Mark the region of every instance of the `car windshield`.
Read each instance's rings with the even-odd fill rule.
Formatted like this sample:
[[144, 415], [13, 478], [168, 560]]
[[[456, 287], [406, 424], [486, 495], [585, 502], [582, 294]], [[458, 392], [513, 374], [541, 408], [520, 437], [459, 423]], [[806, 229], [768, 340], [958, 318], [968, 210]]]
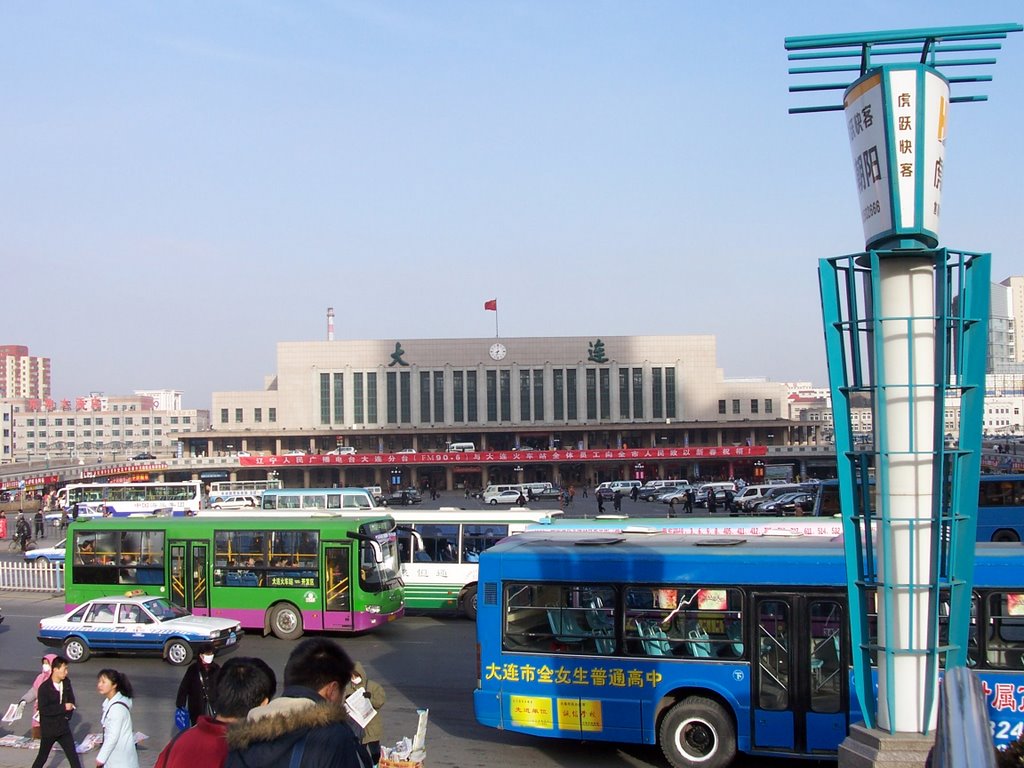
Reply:
[[166, 621], [190, 616], [189, 612], [180, 607], [171, 604], [161, 597], [144, 603], [147, 610], [159, 621]]

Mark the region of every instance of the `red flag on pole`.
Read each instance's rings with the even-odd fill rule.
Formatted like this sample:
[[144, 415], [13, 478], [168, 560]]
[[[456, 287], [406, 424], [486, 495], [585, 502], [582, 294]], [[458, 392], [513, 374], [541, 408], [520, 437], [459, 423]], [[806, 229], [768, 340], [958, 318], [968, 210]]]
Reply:
[[495, 299], [485, 301], [484, 305], [484, 309], [497, 312], [497, 300]]

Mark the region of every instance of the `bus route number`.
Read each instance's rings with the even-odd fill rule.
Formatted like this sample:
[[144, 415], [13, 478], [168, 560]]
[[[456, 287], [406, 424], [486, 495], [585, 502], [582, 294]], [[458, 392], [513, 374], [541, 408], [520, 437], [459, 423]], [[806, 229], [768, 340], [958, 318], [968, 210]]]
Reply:
[[310, 577], [297, 577], [275, 576], [270, 578], [270, 585], [281, 587], [315, 587], [315, 579]]

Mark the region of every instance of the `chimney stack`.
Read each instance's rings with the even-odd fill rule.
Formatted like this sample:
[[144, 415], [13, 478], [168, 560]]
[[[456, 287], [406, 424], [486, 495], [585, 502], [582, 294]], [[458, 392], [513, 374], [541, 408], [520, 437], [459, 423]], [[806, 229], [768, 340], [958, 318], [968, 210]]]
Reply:
[[327, 341], [335, 341], [334, 324], [334, 318], [335, 314], [332, 306], [327, 309]]

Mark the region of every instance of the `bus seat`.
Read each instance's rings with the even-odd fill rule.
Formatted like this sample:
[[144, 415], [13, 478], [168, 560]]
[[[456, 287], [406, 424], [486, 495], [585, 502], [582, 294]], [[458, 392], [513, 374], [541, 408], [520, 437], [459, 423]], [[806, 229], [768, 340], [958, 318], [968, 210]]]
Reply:
[[556, 641], [564, 644], [573, 643], [581, 643], [585, 637], [591, 636], [591, 633], [580, 626], [574, 614], [565, 608], [551, 607], [546, 611], [551, 629]]
[[691, 655], [697, 658], [710, 658], [711, 654], [711, 644], [707, 632], [698, 626], [697, 628], [688, 631], [689, 645]]
[[613, 621], [607, 614], [602, 611], [604, 604], [602, 598], [598, 595], [593, 595], [589, 602], [589, 607], [586, 613], [587, 620], [592, 629], [598, 632], [610, 631], [613, 626]]
[[728, 625], [727, 630], [727, 634], [728, 638], [731, 642], [731, 648], [736, 657], [742, 657], [744, 650], [744, 644], [742, 641], [742, 627], [740, 621], [736, 621]]
[[595, 646], [598, 653], [604, 655], [612, 655], [615, 650], [615, 641], [613, 633], [610, 628], [607, 629], [595, 630]]
[[654, 656], [672, 656], [672, 650], [667, 636], [663, 629], [653, 622], [636, 619], [638, 634], [642, 639], [642, 646], [646, 654]]

